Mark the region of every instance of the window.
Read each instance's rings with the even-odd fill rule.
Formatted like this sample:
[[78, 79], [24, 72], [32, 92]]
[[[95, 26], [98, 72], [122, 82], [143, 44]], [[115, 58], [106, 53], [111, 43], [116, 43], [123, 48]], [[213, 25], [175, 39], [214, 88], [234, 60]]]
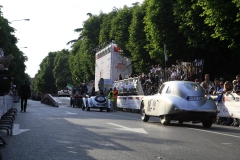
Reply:
[[193, 90], [197, 91], [201, 90], [201, 87], [196, 84], [192, 83], [184, 83], [184, 86], [189, 90]]
[[171, 92], [171, 87], [170, 85], [167, 89], [166, 94], [170, 94]]
[[160, 87], [159, 92], [161, 94], [163, 90], [165, 85], [164, 84]]

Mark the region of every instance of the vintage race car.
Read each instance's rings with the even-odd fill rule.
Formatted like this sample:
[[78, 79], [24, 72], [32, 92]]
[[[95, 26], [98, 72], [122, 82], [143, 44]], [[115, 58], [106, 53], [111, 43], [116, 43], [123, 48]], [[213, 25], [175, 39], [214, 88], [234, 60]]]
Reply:
[[97, 96], [94, 96], [83, 98], [83, 104], [84, 104], [82, 108], [82, 110], [83, 110], [87, 109], [85, 110], [90, 111], [90, 108], [96, 108], [100, 109], [100, 111], [106, 110], [108, 113], [110, 110], [110, 100], [103, 96], [99, 96], [101, 95]]
[[58, 91], [58, 97], [65, 96], [66, 96], [70, 97], [72, 93], [71, 92], [71, 91], [67, 89], [63, 89], [63, 90]]
[[160, 88], [158, 93], [154, 95], [149, 96], [145, 96], [142, 100], [140, 108], [141, 117], [142, 121], [147, 122], [150, 116], [154, 116], [159, 117], [162, 124], [167, 125], [169, 124], [171, 120], [177, 120], [179, 124], [190, 121], [195, 122], [202, 122], [203, 126], [207, 128], [211, 127], [212, 124], [218, 113], [216, 103], [211, 99], [207, 99], [204, 94], [202, 87], [197, 83], [188, 81], [170, 81], [164, 83]]
[[72, 88], [72, 92], [71, 92], [72, 94], [70, 98], [70, 107], [71, 105], [74, 109], [74, 107], [78, 107], [82, 108], [83, 104], [83, 102], [82, 98], [86, 96], [87, 95], [82, 94], [81, 90], [82, 90], [80, 86], [75, 86]]

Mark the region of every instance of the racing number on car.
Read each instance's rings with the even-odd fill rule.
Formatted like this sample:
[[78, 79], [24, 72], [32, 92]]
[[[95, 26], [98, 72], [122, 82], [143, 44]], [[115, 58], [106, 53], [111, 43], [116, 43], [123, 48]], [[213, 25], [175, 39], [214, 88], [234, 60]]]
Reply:
[[156, 100], [152, 100], [152, 107], [151, 107], [154, 111], [156, 107]]
[[151, 100], [148, 101], [147, 111], [149, 111], [150, 113], [151, 109]]

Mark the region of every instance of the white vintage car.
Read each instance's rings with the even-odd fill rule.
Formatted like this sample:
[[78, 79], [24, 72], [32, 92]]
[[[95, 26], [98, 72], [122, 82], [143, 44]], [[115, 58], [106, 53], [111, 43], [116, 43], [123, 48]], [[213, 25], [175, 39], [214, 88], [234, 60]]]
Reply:
[[163, 83], [160, 88], [158, 93], [154, 95], [149, 96], [145, 96], [142, 100], [140, 108], [141, 116], [142, 121], [147, 122], [151, 116], [160, 117], [161, 123], [165, 125], [169, 124], [171, 120], [177, 120], [179, 124], [189, 121], [196, 122], [202, 122], [203, 126], [207, 128], [211, 127], [212, 124], [218, 113], [216, 103], [211, 99], [207, 99], [204, 94], [202, 87], [197, 83], [188, 81], [171, 81]]
[[58, 97], [62, 97], [65, 96], [66, 98], [66, 96], [70, 97], [72, 94], [71, 90], [67, 89], [61, 89], [63, 90], [58, 91]]
[[99, 96], [101, 95], [97, 96], [85, 97], [83, 97], [83, 105], [82, 110], [83, 110], [87, 109], [85, 110], [90, 111], [91, 108], [96, 108], [100, 109], [100, 111], [106, 110], [108, 113], [110, 110], [110, 100], [103, 96]]
[[[224, 94], [221, 96], [221, 100], [217, 103], [218, 109], [219, 110], [218, 117], [220, 117], [235, 118], [240, 119], [240, 94], [234, 93], [233, 92], [229, 94]], [[215, 100], [217, 100], [217, 97], [215, 96], [210, 97], [213, 98]]]

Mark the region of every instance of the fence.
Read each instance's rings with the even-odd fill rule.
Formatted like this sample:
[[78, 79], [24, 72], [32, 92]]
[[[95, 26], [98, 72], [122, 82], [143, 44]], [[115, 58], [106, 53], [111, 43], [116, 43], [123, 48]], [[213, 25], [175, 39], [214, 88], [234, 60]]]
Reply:
[[6, 96], [0, 96], [0, 118], [9, 110], [12, 108], [13, 104], [13, 97], [9, 95], [4, 95]]

